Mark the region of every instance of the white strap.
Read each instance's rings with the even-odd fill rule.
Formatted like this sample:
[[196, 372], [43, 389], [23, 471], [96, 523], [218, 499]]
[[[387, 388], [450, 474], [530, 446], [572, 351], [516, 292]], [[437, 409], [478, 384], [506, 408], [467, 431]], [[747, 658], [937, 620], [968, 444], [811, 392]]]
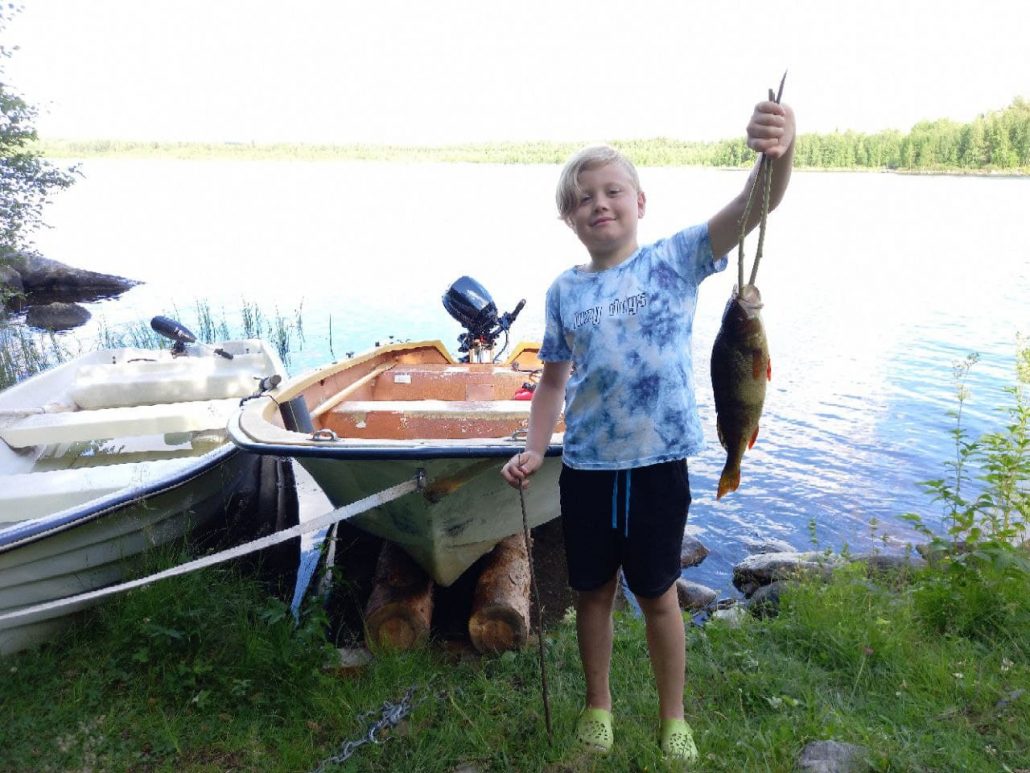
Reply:
[[0, 624], [43, 612], [84, 603], [147, 585], [156, 581], [192, 572], [279, 544], [308, 532], [319, 530], [337, 522], [351, 518], [417, 490], [422, 483], [421, 473], [417, 477], [388, 488], [299, 525], [235, 547], [197, 559], [145, 577], [72, 596], [20, 609], [0, 615]]

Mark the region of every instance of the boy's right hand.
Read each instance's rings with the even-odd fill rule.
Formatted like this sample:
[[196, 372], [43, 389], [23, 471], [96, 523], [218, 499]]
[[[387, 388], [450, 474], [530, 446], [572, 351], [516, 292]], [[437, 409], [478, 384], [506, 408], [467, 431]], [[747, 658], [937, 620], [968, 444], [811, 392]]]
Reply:
[[501, 474], [512, 487], [525, 489], [529, 484], [528, 479], [542, 466], [544, 457], [538, 452], [528, 450], [514, 456], [502, 467]]

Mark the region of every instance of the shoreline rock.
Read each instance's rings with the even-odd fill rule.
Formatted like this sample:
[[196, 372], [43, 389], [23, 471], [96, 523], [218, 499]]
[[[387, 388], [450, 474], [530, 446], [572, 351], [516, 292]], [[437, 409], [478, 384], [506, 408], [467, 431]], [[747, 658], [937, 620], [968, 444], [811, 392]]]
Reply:
[[34, 328], [53, 331], [59, 331], [71, 329], [85, 324], [92, 316], [88, 310], [76, 303], [53, 302], [48, 304], [30, 306], [26, 314], [25, 324]]
[[[75, 268], [32, 252], [16, 252], [6, 256], [0, 264], [0, 288], [10, 291], [18, 296], [12, 305], [19, 309], [30, 309], [55, 303], [70, 304], [94, 301], [119, 295], [142, 282], [123, 277]], [[83, 324], [89, 317], [86, 311], [87, 316], [71, 327]], [[68, 329], [50, 327], [46, 329]]]

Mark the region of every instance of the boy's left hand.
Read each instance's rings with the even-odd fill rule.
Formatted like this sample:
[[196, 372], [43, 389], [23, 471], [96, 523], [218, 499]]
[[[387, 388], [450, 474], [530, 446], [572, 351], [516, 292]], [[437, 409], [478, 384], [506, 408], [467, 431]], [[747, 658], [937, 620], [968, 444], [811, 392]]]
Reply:
[[747, 147], [772, 159], [777, 159], [784, 155], [793, 143], [795, 134], [795, 123], [793, 111], [789, 106], [771, 101], [764, 101], [757, 104], [747, 126]]

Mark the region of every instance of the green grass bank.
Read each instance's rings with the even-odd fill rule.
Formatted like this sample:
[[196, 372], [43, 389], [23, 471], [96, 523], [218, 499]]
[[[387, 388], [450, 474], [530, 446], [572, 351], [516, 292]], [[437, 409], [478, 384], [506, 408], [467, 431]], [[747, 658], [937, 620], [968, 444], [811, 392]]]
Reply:
[[[545, 635], [555, 743], [547, 743], [535, 649], [484, 658], [434, 643], [417, 652], [380, 656], [370, 666], [350, 671], [327, 668], [335, 653], [323, 640], [321, 615], [310, 612], [297, 627], [283, 604], [265, 598], [255, 584], [223, 568], [137, 591], [93, 612], [57, 644], [2, 660], [0, 711], [5, 718], [0, 767], [5, 770], [311, 770], [340, 750], [342, 742], [364, 738], [386, 701], [397, 703], [413, 686], [414, 711], [398, 726], [382, 733], [383, 743], [360, 746], [341, 770], [453, 771], [464, 763], [482, 771], [665, 770], [655, 740], [655, 701], [641, 620], [627, 613], [616, 619], [613, 672], [616, 748], [604, 762], [577, 754], [569, 743], [583, 688], [572, 621], [568, 619]], [[731, 627], [719, 621], [688, 629], [687, 715], [696, 732], [705, 771], [790, 771], [806, 742], [830, 738], [866, 745], [875, 770], [1025, 770], [1030, 764], [1029, 574], [1017, 579], [1024, 606], [987, 634], [968, 635], [934, 626], [921, 608], [920, 594], [936, 582], [933, 573], [873, 580], [853, 566], [828, 583], [802, 583], [787, 594], [778, 617]]]

